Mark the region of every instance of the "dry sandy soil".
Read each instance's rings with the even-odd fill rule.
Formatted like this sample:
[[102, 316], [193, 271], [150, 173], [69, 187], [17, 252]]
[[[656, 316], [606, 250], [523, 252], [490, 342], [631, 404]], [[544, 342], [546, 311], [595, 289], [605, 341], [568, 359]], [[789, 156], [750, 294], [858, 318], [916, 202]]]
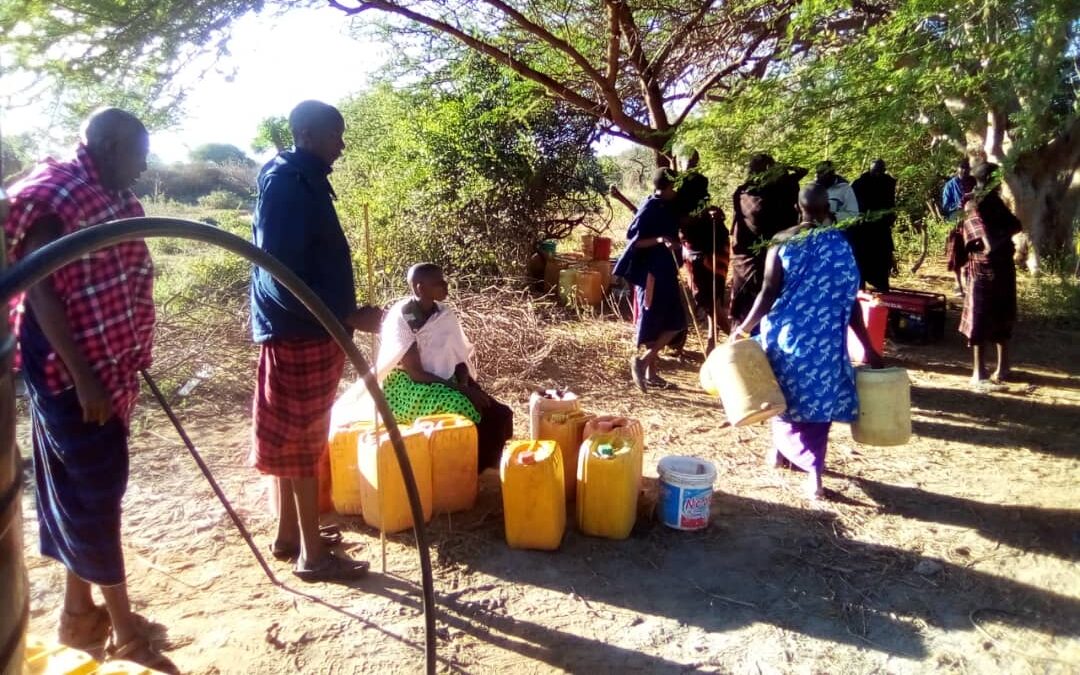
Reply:
[[[644, 518], [625, 542], [587, 538], [570, 528], [559, 552], [510, 551], [503, 541], [498, 475], [484, 474], [479, 502], [472, 512], [435, 519], [429, 526], [438, 608], [438, 668], [445, 672], [991, 673], [1080, 673], [1080, 461], [1080, 341], [1074, 331], [1021, 328], [1015, 347], [1019, 382], [1000, 394], [968, 391], [967, 353], [956, 334], [955, 298], [945, 340], [932, 346], [888, 345], [891, 362], [911, 369], [915, 437], [906, 447], [858, 447], [843, 424], [833, 431], [826, 484], [832, 499], [814, 506], [799, 498], [797, 474], [764, 468], [768, 426], [734, 429], [722, 425], [722, 410], [696, 387], [696, 363], [670, 364], [680, 389], [646, 396], [632, 392], [624, 367], [631, 327], [616, 321], [592, 321], [584, 338], [572, 322], [551, 326], [540, 341], [576, 334], [577, 349], [524, 355], [493, 384], [499, 396], [515, 405], [522, 430], [528, 386], [558, 384], [578, 390], [592, 411], [634, 415], [646, 426], [648, 475], [663, 455], [684, 454], [711, 459], [719, 470], [709, 529], [693, 533], [675, 532]], [[132, 596], [139, 612], [158, 623], [160, 643], [183, 671], [197, 673], [321, 673], [420, 672], [423, 665], [418, 563], [411, 533], [390, 537], [387, 573], [379, 572], [379, 538], [357, 518], [343, 518], [347, 552], [373, 561], [371, 577], [353, 586], [306, 585], [293, 579], [286, 564], [270, 562], [284, 589], [270, 584], [160, 410], [145, 397], [134, 427], [131, 482], [125, 504], [126, 549]], [[249, 434], [247, 390], [216, 391], [213, 378], [181, 403], [180, 417], [262, 548], [270, 541], [264, 482], [245, 466]], [[31, 632], [53, 636], [63, 577], [61, 567], [37, 555], [33, 496], [24, 499], [27, 560], [33, 593]], [[189, 373], [213, 355], [195, 353], [184, 358]], [[155, 368], [163, 379], [171, 367], [166, 353]]]

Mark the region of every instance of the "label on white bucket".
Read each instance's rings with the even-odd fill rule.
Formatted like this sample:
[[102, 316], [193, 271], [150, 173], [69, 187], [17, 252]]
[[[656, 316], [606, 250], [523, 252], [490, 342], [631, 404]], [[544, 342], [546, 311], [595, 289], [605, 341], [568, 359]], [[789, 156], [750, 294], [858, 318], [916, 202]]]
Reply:
[[684, 488], [661, 481], [660, 485], [661, 493], [661, 520], [666, 525], [677, 529], [688, 530], [701, 529], [707, 527], [709, 521], [712, 491], [712, 487], [698, 488]]
[[692, 457], [669, 456], [661, 459], [658, 468], [660, 483], [660, 501], [659, 508], [662, 522], [669, 527], [682, 530], [694, 530], [706, 528], [709, 522], [712, 492], [716, 471], [712, 463]]

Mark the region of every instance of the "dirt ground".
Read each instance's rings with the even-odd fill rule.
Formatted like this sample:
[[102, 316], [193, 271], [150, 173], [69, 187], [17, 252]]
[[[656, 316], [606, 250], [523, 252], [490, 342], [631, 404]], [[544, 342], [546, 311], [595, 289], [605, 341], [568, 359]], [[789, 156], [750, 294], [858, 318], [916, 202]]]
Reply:
[[[815, 505], [801, 500], [797, 474], [763, 467], [769, 427], [722, 427], [722, 411], [696, 386], [697, 363], [669, 363], [678, 390], [645, 395], [633, 393], [625, 369], [598, 365], [604, 376], [581, 381], [578, 370], [549, 357], [534, 385], [560, 384], [578, 390], [590, 411], [637, 416], [647, 431], [646, 473], [654, 479], [657, 460], [672, 453], [699, 456], [715, 463], [719, 473], [709, 529], [696, 533], [675, 532], [650, 519], [640, 521], [628, 541], [595, 540], [569, 529], [560, 551], [552, 553], [509, 550], [503, 539], [498, 476], [487, 472], [476, 509], [429, 524], [437, 603], [439, 671], [447, 672], [990, 673], [1080, 673], [1080, 440], [1080, 341], [1077, 332], [1021, 327], [1015, 343], [1018, 382], [999, 394], [974, 393], [967, 388], [968, 355], [955, 332], [957, 316], [953, 297], [945, 341], [929, 346], [888, 344], [888, 360], [911, 370], [915, 438], [899, 449], [857, 446], [845, 425], [834, 427], [825, 482], [832, 499]], [[373, 561], [370, 578], [353, 586], [304, 584], [291, 577], [287, 564], [269, 561], [285, 588], [270, 584], [160, 410], [146, 396], [134, 424], [131, 480], [125, 504], [125, 540], [131, 592], [138, 612], [158, 623], [160, 643], [183, 671], [195, 673], [326, 673], [421, 672], [424, 623], [419, 610], [419, 568], [411, 534], [390, 536], [386, 574], [380, 572], [378, 535], [358, 518], [343, 518], [348, 553]], [[264, 481], [245, 465], [250, 430], [247, 402], [241, 394], [221, 402], [209, 381], [195, 390], [179, 411], [186, 427], [263, 549], [271, 536]], [[53, 636], [64, 576], [59, 565], [38, 556], [33, 496], [29, 490], [24, 500], [27, 563], [32, 584], [32, 633]], [[600, 324], [600, 346], [625, 364], [631, 327], [610, 320]], [[517, 410], [517, 430], [524, 430], [527, 383], [504, 377], [494, 389]], [[25, 415], [19, 436], [26, 451]]]

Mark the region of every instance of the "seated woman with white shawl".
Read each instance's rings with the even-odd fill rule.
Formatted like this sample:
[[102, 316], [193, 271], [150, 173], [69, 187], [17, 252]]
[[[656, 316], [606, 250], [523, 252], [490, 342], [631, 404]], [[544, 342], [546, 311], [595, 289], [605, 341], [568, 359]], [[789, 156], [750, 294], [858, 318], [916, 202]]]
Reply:
[[474, 378], [474, 348], [465, 335], [455, 311], [444, 303], [448, 292], [448, 286], [440, 267], [431, 263], [420, 263], [410, 268], [407, 279], [414, 296], [397, 301], [386, 314], [381, 327], [377, 370], [387, 402], [399, 424], [411, 424], [417, 417], [436, 414], [459, 414], [469, 419], [477, 425], [479, 470], [497, 466], [504, 445], [513, 433], [513, 414], [510, 408], [494, 400], [481, 389]]

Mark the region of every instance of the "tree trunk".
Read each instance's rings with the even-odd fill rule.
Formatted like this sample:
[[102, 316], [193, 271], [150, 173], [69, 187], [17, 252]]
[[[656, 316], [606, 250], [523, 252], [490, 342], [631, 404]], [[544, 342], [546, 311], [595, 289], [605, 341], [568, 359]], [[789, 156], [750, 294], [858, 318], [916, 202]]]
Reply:
[[[1010, 170], [1004, 176], [1005, 196], [1011, 199], [1014, 211], [1024, 227], [1026, 237], [1018, 251], [1031, 273], [1038, 273], [1047, 258], [1060, 256], [1069, 251], [1072, 242], [1074, 221], [1080, 214], [1080, 118], [1075, 118], [1066, 129], [1047, 143], [1018, 154]], [[990, 160], [1001, 163], [1006, 150], [1007, 134], [999, 131], [1001, 124], [995, 124], [992, 115], [986, 133], [986, 150]]]
[[1020, 251], [1030, 272], [1037, 274], [1047, 258], [1059, 256], [1068, 251], [1072, 241], [1074, 220], [1080, 212], [1080, 171], [1052, 173], [1017, 166], [1015, 170], [1006, 175], [1007, 195], [1011, 197], [1016, 214], [1024, 225], [1027, 239]]

